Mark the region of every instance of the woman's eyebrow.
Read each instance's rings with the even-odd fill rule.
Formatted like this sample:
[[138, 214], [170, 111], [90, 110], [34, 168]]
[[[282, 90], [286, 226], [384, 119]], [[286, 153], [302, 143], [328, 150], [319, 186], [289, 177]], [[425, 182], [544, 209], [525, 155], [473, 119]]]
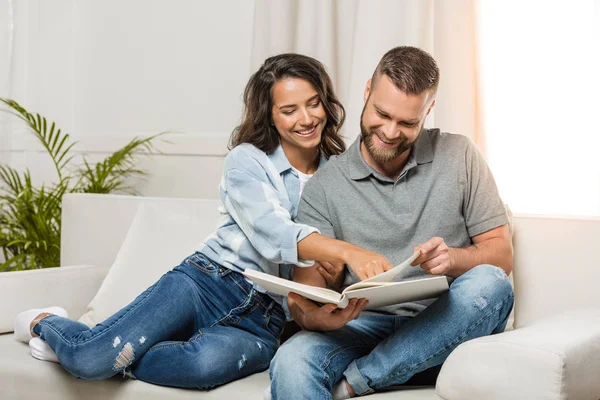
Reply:
[[308, 99], [307, 102], [308, 103], [313, 101], [319, 98], [319, 96], [320, 95], [316, 94], [315, 95]]
[[[306, 101], [307, 103], [316, 100], [318, 97], [319, 99], [319, 94], [315, 94], [315, 95], [311, 97]], [[279, 109], [287, 108], [288, 107], [294, 107], [297, 105], [295, 104], [286, 104], [288, 105], [279, 106]]]

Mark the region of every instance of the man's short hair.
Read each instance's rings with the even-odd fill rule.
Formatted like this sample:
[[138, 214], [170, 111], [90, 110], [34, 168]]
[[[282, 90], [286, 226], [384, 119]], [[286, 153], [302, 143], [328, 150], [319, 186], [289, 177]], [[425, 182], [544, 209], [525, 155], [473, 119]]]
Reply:
[[376, 81], [382, 75], [386, 75], [395, 85], [399, 89], [408, 94], [420, 94], [428, 90], [435, 95], [439, 81], [439, 70], [436, 62], [430, 54], [418, 48], [409, 46], [399, 46], [388, 51], [381, 59], [373, 75], [372, 81], [374, 85]]

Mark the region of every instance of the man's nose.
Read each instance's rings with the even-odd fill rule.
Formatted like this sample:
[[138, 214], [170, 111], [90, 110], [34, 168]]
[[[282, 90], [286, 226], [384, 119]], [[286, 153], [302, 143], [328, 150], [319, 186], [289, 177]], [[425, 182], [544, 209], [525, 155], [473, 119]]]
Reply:
[[393, 123], [388, 123], [383, 126], [381, 130], [384, 135], [390, 142], [395, 140], [401, 136], [401, 133], [399, 128], [397, 124]]

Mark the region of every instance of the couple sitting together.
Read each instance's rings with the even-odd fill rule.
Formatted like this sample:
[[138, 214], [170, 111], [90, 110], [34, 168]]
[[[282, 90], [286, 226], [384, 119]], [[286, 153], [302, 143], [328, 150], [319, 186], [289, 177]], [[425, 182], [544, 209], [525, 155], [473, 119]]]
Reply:
[[[397, 47], [387, 52], [366, 84], [359, 136], [347, 151], [338, 132], [346, 115], [325, 69], [317, 60], [294, 53], [269, 57], [250, 79], [244, 91], [245, 108], [241, 125], [234, 130], [219, 189], [224, 214], [215, 232], [200, 244], [197, 250], [121, 310], [93, 328], [69, 319], [61, 308], [29, 310], [19, 314], [15, 322], [15, 337], [21, 341], [36, 340], [71, 374], [82, 379], [100, 380], [119, 374], [155, 384], [176, 387], [208, 389], [270, 368], [271, 386], [264, 395], [276, 399], [342, 399], [365, 394], [405, 382], [416, 373], [441, 364], [462, 341], [503, 331], [513, 304], [513, 292], [507, 275], [512, 271], [512, 249], [506, 211], [489, 168], [474, 144], [466, 137], [423, 127], [434, 105], [439, 79], [437, 63], [429, 54], [415, 47]], [[415, 251], [421, 251], [405, 278], [444, 274], [451, 282], [449, 290], [436, 299], [399, 304], [365, 312], [366, 300], [353, 298], [345, 309], [318, 304], [295, 294], [283, 299], [250, 282], [241, 273], [248, 268], [315, 286], [340, 288], [391, 269]], [[279, 338], [288, 315], [304, 328], [279, 347]]]

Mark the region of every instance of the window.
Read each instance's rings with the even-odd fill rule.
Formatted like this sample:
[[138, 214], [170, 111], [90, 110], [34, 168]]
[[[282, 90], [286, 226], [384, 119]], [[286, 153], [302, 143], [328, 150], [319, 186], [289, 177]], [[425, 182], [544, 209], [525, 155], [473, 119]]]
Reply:
[[557, 1], [505, 0], [505, 1], [479, 1], [479, 47], [483, 126], [489, 164], [493, 171], [502, 196], [515, 213], [582, 215], [600, 215], [600, 88], [598, 76], [600, 72], [600, 45], [599, 22], [600, 0]]

